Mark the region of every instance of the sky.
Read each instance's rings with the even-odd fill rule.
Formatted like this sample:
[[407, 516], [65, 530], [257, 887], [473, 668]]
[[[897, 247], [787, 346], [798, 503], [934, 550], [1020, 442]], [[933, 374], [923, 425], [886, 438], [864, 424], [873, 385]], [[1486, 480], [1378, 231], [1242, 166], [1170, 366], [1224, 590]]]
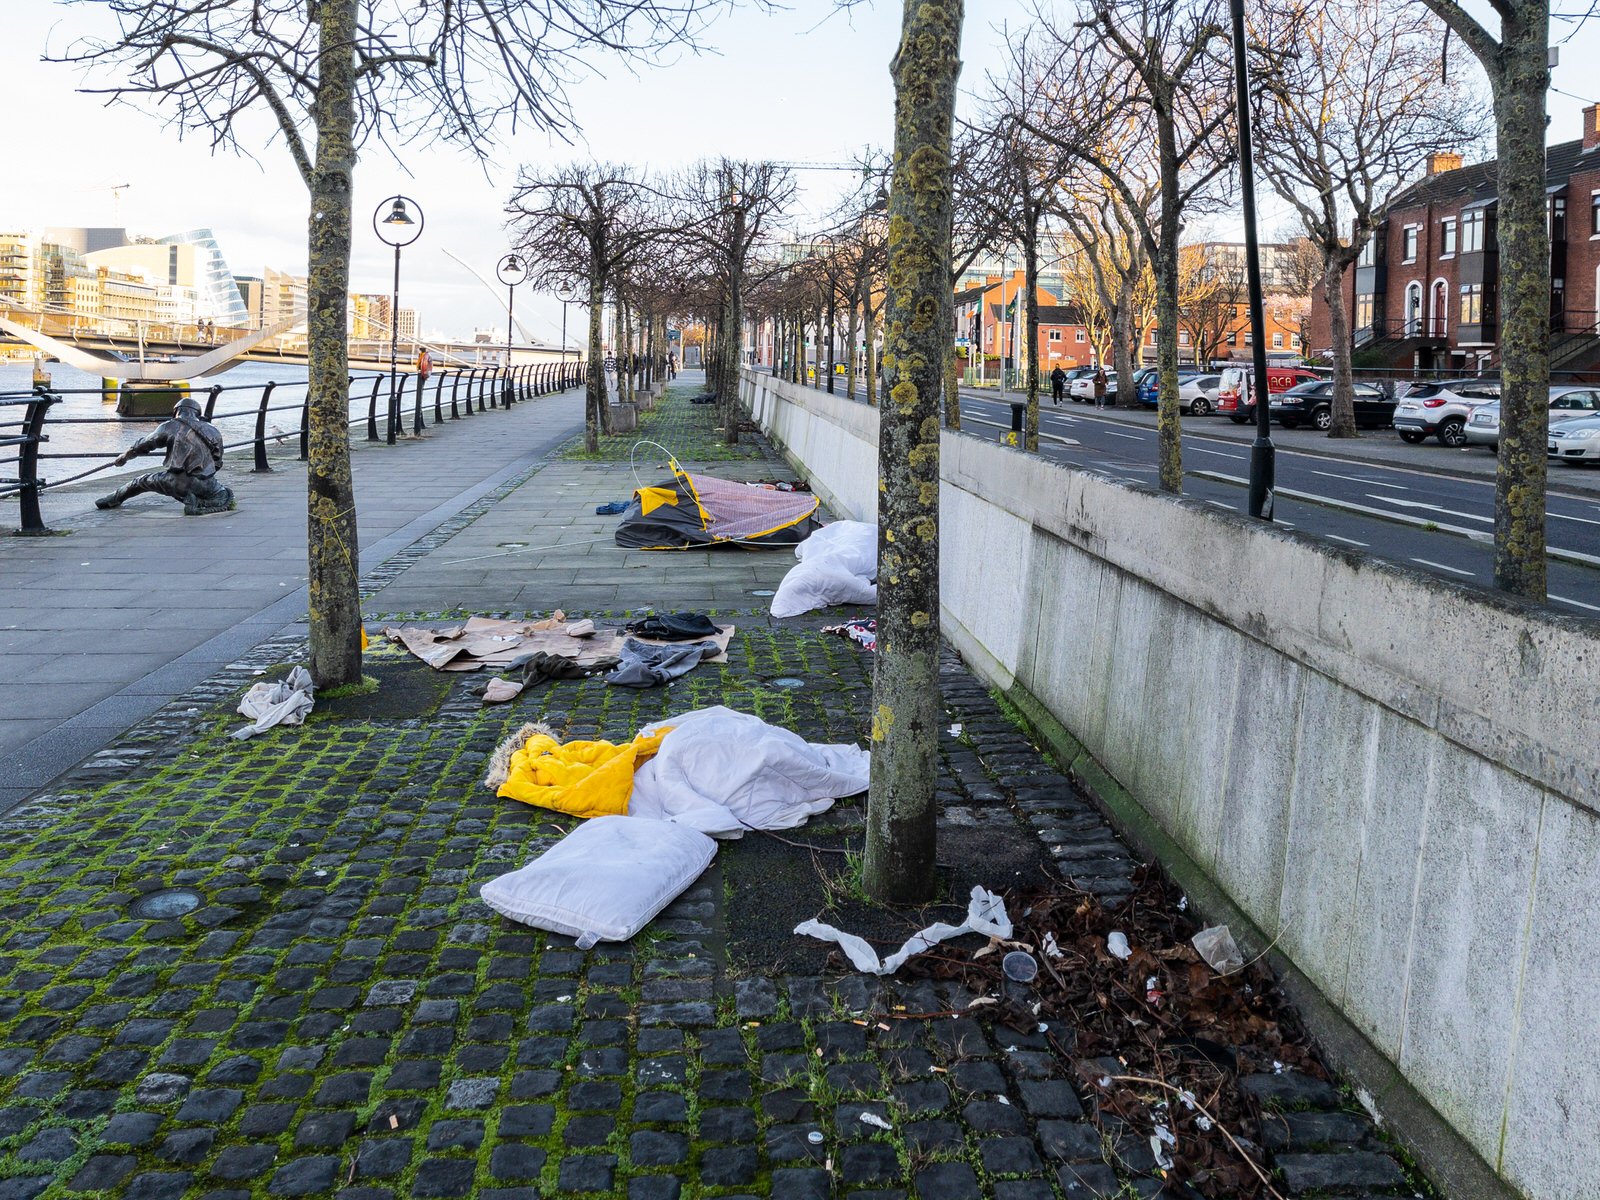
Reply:
[[[632, 70], [613, 63], [569, 93], [582, 131], [571, 146], [529, 130], [487, 149], [482, 160], [447, 147], [404, 149], [399, 160], [380, 147], [368, 148], [357, 166], [351, 291], [388, 292], [393, 255], [371, 232], [371, 211], [385, 198], [401, 192], [421, 205], [427, 222], [418, 242], [403, 253], [401, 305], [417, 307], [425, 337], [469, 337], [476, 329], [505, 330], [504, 302], [445, 252], [455, 255], [492, 280], [495, 262], [509, 249], [502, 209], [521, 164], [546, 167], [588, 157], [668, 170], [715, 154], [810, 164], [841, 164], [891, 143], [893, 92], [888, 67], [897, 39], [901, 8], [891, 0], [835, 11], [829, 0], [793, 0], [777, 12], [746, 5], [719, 19], [709, 32], [710, 54], [678, 54], [657, 66]], [[211, 148], [202, 134], [180, 140], [155, 115], [77, 91], [86, 82], [74, 66], [40, 61], [43, 53], [61, 54], [94, 17], [93, 6], [69, 7], [43, 0], [5, 0], [5, 37], [0, 40], [0, 111], [7, 113], [8, 185], [0, 190], [0, 228], [40, 229], [48, 225], [119, 225], [149, 237], [209, 226], [235, 274], [259, 276], [265, 267], [304, 273], [307, 194], [280, 141], [267, 145], [268, 124], [256, 121], [243, 136], [253, 157]], [[1002, 26], [1027, 26], [1026, 0], [968, 0], [961, 83], [969, 98], [1002, 65]], [[1591, 22], [1561, 52], [1550, 98], [1551, 141], [1569, 140], [1581, 133], [1581, 109], [1597, 86], [1583, 66], [1600, 54], [1600, 22]], [[858, 181], [849, 171], [797, 171], [803, 191], [797, 221], [825, 211]], [[533, 335], [556, 341], [561, 331], [560, 301], [520, 290], [516, 313]], [[1264, 194], [1259, 203], [1262, 230], [1269, 235], [1288, 220], [1284, 206]], [[1224, 215], [1210, 222], [1217, 236], [1233, 236], [1236, 224]], [[576, 340], [579, 309], [570, 310], [567, 336]]]

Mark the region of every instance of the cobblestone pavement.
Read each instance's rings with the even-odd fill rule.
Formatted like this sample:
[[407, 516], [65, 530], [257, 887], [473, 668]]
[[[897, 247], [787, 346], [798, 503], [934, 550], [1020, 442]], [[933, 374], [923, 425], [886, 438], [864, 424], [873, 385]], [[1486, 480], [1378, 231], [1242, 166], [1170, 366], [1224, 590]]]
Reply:
[[[1034, 1200], [1159, 1193], [1148, 1148], [1104, 1141], [1089, 1102], [1040, 1038], [992, 1028], [960, 1013], [971, 998], [925, 982], [907, 986], [863, 976], [737, 974], [729, 968], [730, 915], [751, 898], [728, 884], [738, 843], [632, 943], [591, 949], [502, 920], [476, 898], [480, 884], [553, 844], [572, 822], [492, 795], [479, 785], [486, 758], [509, 727], [537, 717], [569, 736], [629, 737], [642, 723], [694, 707], [723, 702], [824, 741], [860, 740], [870, 693], [870, 659], [843, 640], [818, 633], [824, 614], [775, 623], [751, 601], [714, 606], [740, 625], [727, 667], [704, 666], [669, 688], [634, 693], [589, 680], [536, 689], [509, 708], [484, 709], [475, 677], [435, 673], [377, 644], [366, 667], [382, 684], [374, 694], [322, 702], [308, 724], [239, 743], [228, 736], [240, 690], [304, 655], [299, 635], [275, 637], [165, 708], [0, 823], [0, 1200], [87, 1194], [125, 1200], [331, 1196], [345, 1200], [602, 1195], [639, 1200], [733, 1196]], [[941, 746], [941, 802], [945, 828], [1033, 829], [1042, 854], [1108, 901], [1127, 893], [1133, 861], [1098, 814], [1029, 743], [980, 683], [947, 657], [944, 696], [962, 731]], [[1286, 1115], [1265, 1127], [1284, 1193], [1353, 1196], [1410, 1186], [1367, 1119], [1331, 1086], [1289, 1074], [1246, 1083]], [[456, 594], [444, 571], [482, 524], [551, 512], [559, 476], [550, 467], [509, 483], [370, 580], [372, 610], [403, 594], [443, 613]], [[772, 581], [792, 562], [782, 552], [754, 557], [753, 581]], [[617, 583], [617, 608], [644, 609], [650, 588]], [[617, 568], [602, 556], [563, 586]], [[601, 463], [583, 494], [615, 486]], [[859, 821], [859, 801], [844, 802], [832, 820]]]

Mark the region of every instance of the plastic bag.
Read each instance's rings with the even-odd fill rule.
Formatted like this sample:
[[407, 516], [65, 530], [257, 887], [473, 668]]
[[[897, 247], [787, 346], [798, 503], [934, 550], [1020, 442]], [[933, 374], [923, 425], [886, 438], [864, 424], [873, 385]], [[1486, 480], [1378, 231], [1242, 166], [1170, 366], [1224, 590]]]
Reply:
[[1242, 968], [1245, 963], [1227, 925], [1220, 925], [1204, 929], [1192, 937], [1192, 945], [1210, 967], [1222, 974], [1229, 974]]
[[965, 923], [959, 926], [936, 923], [916, 933], [888, 958], [880, 961], [877, 954], [865, 940], [814, 920], [803, 922], [795, 928], [794, 933], [837, 943], [854, 966], [861, 971], [878, 975], [892, 974], [911, 957], [927, 950], [945, 940], [973, 931], [992, 938], [1011, 939], [1013, 929], [1002, 899], [980, 886], [973, 886]]

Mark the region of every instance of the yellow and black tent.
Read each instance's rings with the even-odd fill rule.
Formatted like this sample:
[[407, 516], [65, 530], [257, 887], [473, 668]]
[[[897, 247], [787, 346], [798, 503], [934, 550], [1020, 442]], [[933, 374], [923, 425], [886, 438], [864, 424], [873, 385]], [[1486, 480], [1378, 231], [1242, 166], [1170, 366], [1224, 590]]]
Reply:
[[672, 477], [657, 486], [637, 488], [614, 536], [620, 547], [644, 549], [677, 549], [724, 543], [765, 546], [791, 546], [805, 539], [812, 530], [812, 519], [819, 503], [816, 497], [807, 493], [781, 491], [767, 486], [726, 481], [709, 476], [688, 474], [674, 463]]

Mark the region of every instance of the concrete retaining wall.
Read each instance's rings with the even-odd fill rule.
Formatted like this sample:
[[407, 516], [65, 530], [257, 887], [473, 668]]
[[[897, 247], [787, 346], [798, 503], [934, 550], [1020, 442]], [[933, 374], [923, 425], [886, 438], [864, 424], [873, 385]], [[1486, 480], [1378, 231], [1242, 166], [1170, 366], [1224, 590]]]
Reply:
[[[945, 433], [942, 443], [942, 629], [974, 667], [1041, 704], [1292, 963], [1504, 1182], [1535, 1200], [1600, 1196], [1600, 816], [1600, 620], [1561, 615], [1136, 486], [1069, 469], [970, 435]], [[875, 520], [877, 410], [749, 372], [744, 393], [756, 421], [786, 450], [836, 511]]]

